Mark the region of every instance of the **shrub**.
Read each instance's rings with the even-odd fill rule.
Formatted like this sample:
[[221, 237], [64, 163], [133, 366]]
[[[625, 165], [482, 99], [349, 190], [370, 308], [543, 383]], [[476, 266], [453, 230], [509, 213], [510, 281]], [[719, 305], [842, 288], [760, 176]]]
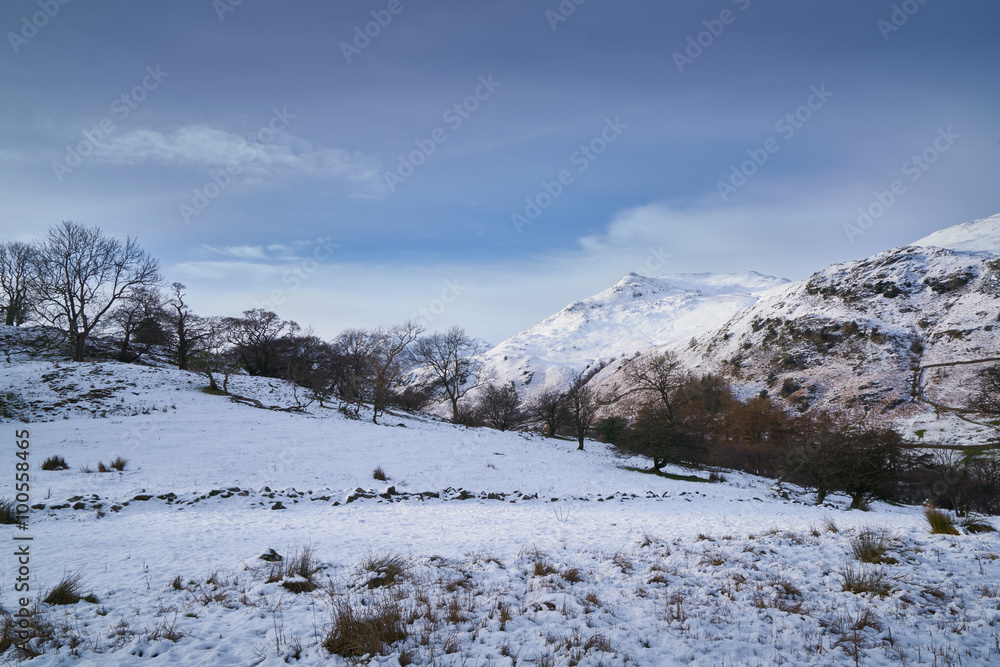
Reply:
[[958, 535], [959, 531], [954, 524], [954, 520], [951, 515], [938, 509], [932, 505], [929, 505], [924, 508], [924, 515], [929, 525], [932, 534], [939, 534]]
[[16, 505], [15, 501], [11, 500], [10, 501], [0, 498], [0, 524], [5, 525], [14, 525], [19, 523], [19, 516], [16, 511]]
[[98, 462], [97, 467], [97, 472], [100, 473], [107, 473], [111, 472], [111, 469], [106, 465], [102, 462]]
[[83, 595], [82, 575], [78, 573], [75, 574], [66, 574], [61, 581], [52, 588], [43, 600], [43, 603], [57, 605], [70, 605], [75, 604], [82, 600], [95, 604], [99, 601], [93, 594]]
[[120, 456], [117, 456], [109, 462], [109, 467], [114, 470], [121, 472], [125, 469], [128, 463], [128, 460]]
[[390, 644], [407, 639], [401, 610], [398, 603], [383, 599], [368, 605], [355, 608], [347, 598], [336, 601], [333, 605], [333, 619], [331, 628], [321, 644], [329, 653], [346, 657], [359, 657], [367, 655], [388, 655]]
[[380, 481], [387, 481], [388, 477], [382, 467], [378, 465], [374, 470], [372, 474], [373, 479]]
[[61, 456], [52, 456], [45, 459], [41, 466], [42, 470], [48, 471], [67, 470], [69, 467], [65, 459]]

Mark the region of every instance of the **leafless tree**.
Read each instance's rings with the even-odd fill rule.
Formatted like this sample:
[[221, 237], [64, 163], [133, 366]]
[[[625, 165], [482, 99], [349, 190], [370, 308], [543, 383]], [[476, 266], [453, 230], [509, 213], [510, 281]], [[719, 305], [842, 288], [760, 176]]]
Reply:
[[538, 394], [529, 402], [526, 410], [531, 419], [541, 422], [545, 425], [546, 433], [550, 436], [555, 435], [561, 426], [567, 422], [568, 418], [565, 394], [555, 389], [547, 389]]
[[186, 302], [186, 286], [178, 281], [171, 284], [171, 294], [166, 303], [165, 308], [167, 312], [166, 320], [171, 330], [174, 358], [179, 370], [188, 370], [191, 358], [197, 352], [208, 333], [200, 317], [194, 313]]
[[0, 295], [4, 299], [0, 304], [0, 309], [3, 313], [4, 323], [8, 326], [18, 326], [27, 319], [31, 306], [31, 288], [37, 283], [36, 264], [36, 250], [30, 245], [15, 241], [0, 243]]
[[[205, 374], [209, 382], [209, 389], [217, 392], [228, 393], [228, 384], [229, 376], [239, 368], [239, 364], [232, 350], [230, 339], [231, 335], [229, 318], [213, 316], [202, 318], [203, 332], [202, 344], [197, 354], [189, 360], [189, 365], [192, 370]], [[221, 375], [222, 383], [220, 388], [217, 379]]]
[[329, 363], [330, 385], [333, 393], [337, 394], [344, 403], [340, 409], [353, 411], [352, 416], [359, 417], [361, 408], [366, 400], [371, 401], [374, 372], [374, 348], [373, 339], [365, 329], [347, 329], [334, 340]]
[[674, 420], [675, 394], [687, 380], [687, 375], [683, 370], [680, 362], [674, 352], [666, 351], [661, 353], [639, 356], [624, 366], [623, 373], [629, 387], [626, 393], [638, 393], [653, 397], [662, 403], [664, 414], [668, 421]]
[[163, 327], [164, 316], [162, 295], [158, 289], [150, 287], [141, 287], [134, 290], [121, 300], [119, 305], [109, 313], [108, 319], [119, 339], [119, 361], [128, 362], [135, 362], [154, 345], [166, 343], [169, 337]]
[[443, 333], [437, 333], [417, 339], [413, 351], [416, 362], [426, 368], [433, 377], [431, 388], [437, 392], [440, 399], [449, 401], [452, 411], [452, 420], [455, 424], [460, 420], [459, 401], [472, 390], [484, 385], [488, 378], [482, 363], [476, 357], [486, 351], [486, 345], [468, 336], [462, 328], [456, 326]]
[[40, 313], [45, 320], [68, 331], [74, 361], [85, 359], [87, 339], [117, 303], [138, 288], [155, 286], [160, 280], [158, 262], [144, 251], [133, 237], [128, 237], [124, 243], [118, 239], [106, 236], [98, 227], [88, 227], [68, 221], [49, 230], [47, 238], [37, 246], [38, 287]]
[[521, 415], [520, 408], [520, 401], [513, 382], [498, 384], [491, 382], [486, 384], [478, 400], [477, 411], [478, 416], [488, 425], [501, 431], [505, 431], [513, 427], [518, 422]]
[[597, 394], [594, 389], [587, 384], [588, 379], [582, 372], [576, 372], [574, 376], [571, 385], [566, 394], [566, 402], [571, 426], [578, 442], [578, 450], [584, 450], [584, 441], [594, 422], [599, 406]]
[[377, 423], [378, 416], [384, 412], [394, 389], [399, 383], [404, 373], [405, 368], [404, 363], [409, 346], [419, 337], [423, 330], [421, 326], [414, 322], [407, 322], [403, 324], [388, 326], [380, 326], [368, 332], [372, 352], [371, 361], [371, 390], [373, 406], [373, 422]]
[[228, 318], [229, 341], [233, 346], [233, 351], [243, 368], [252, 376], [276, 377], [284, 365], [289, 338], [297, 334], [299, 327], [295, 322], [282, 320], [276, 313], [263, 309], [252, 309], [243, 312], [243, 318]]

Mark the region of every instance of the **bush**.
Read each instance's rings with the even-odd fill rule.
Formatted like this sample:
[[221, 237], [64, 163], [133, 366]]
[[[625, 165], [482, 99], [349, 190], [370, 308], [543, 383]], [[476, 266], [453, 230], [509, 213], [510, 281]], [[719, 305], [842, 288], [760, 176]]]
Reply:
[[929, 505], [924, 508], [924, 515], [929, 525], [932, 534], [939, 534], [958, 535], [959, 531], [955, 526], [954, 520], [951, 515], [938, 509], [932, 505]]
[[373, 470], [372, 476], [374, 480], [383, 481], [388, 481], [388, 476], [380, 465]]
[[52, 588], [43, 600], [43, 603], [57, 605], [72, 605], [77, 603], [82, 600], [95, 604], [99, 601], [93, 594], [83, 595], [82, 576], [79, 572], [75, 574], [67, 574], [63, 578], [57, 585]]
[[44, 460], [41, 466], [41, 469], [47, 471], [67, 470], [69, 467], [65, 459], [61, 456], [51, 456]]
[[333, 605], [333, 619], [331, 628], [321, 644], [329, 653], [346, 657], [359, 657], [367, 655], [387, 655], [392, 643], [405, 640], [407, 636], [399, 603], [384, 599], [356, 609], [347, 598], [336, 601]]
[[125, 469], [128, 463], [128, 460], [118, 455], [109, 462], [109, 467], [114, 470], [121, 472]]
[[15, 501], [11, 500], [10, 501], [0, 498], [0, 524], [5, 525], [14, 525], [20, 523], [19, 516], [16, 511], [16, 505]]

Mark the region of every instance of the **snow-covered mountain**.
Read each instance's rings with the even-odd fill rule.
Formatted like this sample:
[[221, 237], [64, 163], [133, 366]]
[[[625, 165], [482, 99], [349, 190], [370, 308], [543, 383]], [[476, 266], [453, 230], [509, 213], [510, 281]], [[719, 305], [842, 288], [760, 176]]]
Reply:
[[765, 293], [786, 284], [787, 280], [750, 272], [741, 274], [673, 274], [651, 277], [629, 273], [607, 290], [584, 300], [575, 302], [501, 343], [486, 354], [485, 358], [502, 382], [513, 381], [524, 398], [548, 387], [563, 388], [573, 373], [613, 359], [626, 357], [655, 346], [682, 340], [718, 327], [738, 312], [753, 304]]
[[[800, 410], [818, 408], [839, 411], [860, 417], [913, 423], [940, 407], [965, 407], [972, 376], [983, 364], [1000, 357], [1000, 215], [944, 229], [908, 246], [888, 250], [865, 259], [830, 266], [802, 282], [790, 283], [766, 294], [714, 330], [697, 335], [692, 341], [663, 346], [676, 352], [693, 373], [722, 373], [748, 394], [764, 391], [781, 396]], [[621, 361], [603, 370], [595, 379], [600, 386], [620, 382]]]
[[938, 231], [913, 243], [912, 245], [928, 247], [935, 247], [967, 252], [975, 252], [995, 255], [1000, 253], [1000, 213], [987, 218], [960, 224]]

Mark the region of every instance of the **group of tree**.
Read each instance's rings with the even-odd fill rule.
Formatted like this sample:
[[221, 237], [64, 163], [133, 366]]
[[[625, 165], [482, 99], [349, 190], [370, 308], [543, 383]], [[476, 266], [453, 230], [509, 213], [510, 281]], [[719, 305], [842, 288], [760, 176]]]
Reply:
[[[574, 439], [582, 451], [587, 437], [597, 437], [627, 453], [648, 458], [655, 473], [669, 464], [722, 467], [773, 477], [814, 489], [820, 503], [832, 492], [848, 493], [854, 507], [863, 507], [876, 498], [914, 502], [928, 501], [959, 511], [1000, 511], [1000, 461], [973, 456], [946, 458], [915, 455], [895, 430], [815, 412], [799, 414], [765, 393], [742, 399], [718, 376], [692, 377], [672, 352], [638, 355], [622, 365], [623, 386], [598, 391], [591, 379], [600, 367], [575, 373], [565, 387], [545, 389], [523, 402], [513, 382], [497, 382], [481, 358], [485, 346], [458, 327], [429, 335], [415, 322], [346, 330], [328, 342], [267, 309], [249, 309], [240, 316], [201, 316], [190, 309], [185, 286], [177, 281], [164, 290], [158, 263], [130, 237], [121, 242], [98, 229], [64, 221], [36, 243], [0, 242], [0, 314], [8, 327], [33, 322], [61, 332], [70, 355], [79, 362], [106, 349], [120, 361], [137, 362], [153, 352], [182, 369], [204, 373], [210, 390], [227, 394], [233, 373], [284, 379], [291, 384], [298, 407], [316, 400], [322, 408], [337, 401], [342, 412], [357, 418], [367, 409], [376, 423], [390, 406], [419, 411], [434, 403], [448, 413], [453, 422], [505, 430], [526, 429]], [[1000, 365], [981, 371], [971, 409], [1000, 418]], [[114, 342], [111, 348], [95, 344], [100, 335]]]

